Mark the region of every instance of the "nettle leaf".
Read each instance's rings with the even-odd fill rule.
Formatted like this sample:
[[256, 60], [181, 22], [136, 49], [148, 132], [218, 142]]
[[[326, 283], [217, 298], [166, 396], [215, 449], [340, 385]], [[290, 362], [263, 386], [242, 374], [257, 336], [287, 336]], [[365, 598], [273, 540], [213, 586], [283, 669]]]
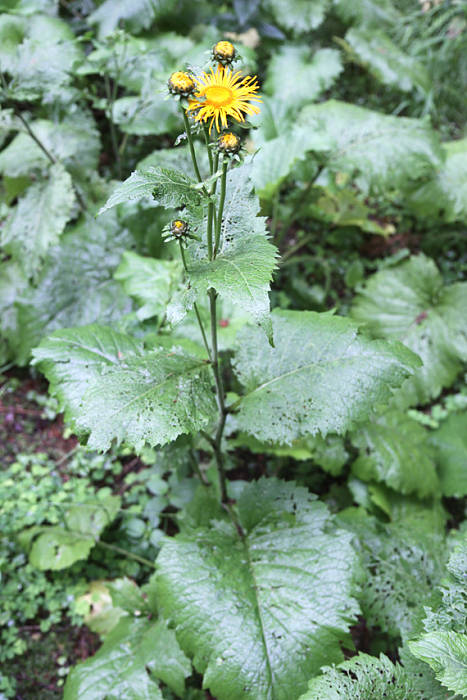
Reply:
[[356, 320], [366, 325], [373, 336], [400, 340], [408, 347], [419, 355], [424, 365], [404, 384], [402, 396], [406, 405], [425, 403], [439, 395], [443, 388], [451, 385], [467, 359], [467, 328], [465, 310], [467, 303], [467, 283], [460, 283], [444, 286], [442, 277], [432, 260], [420, 254], [403, 263], [399, 267], [380, 271], [369, 278], [364, 289], [357, 295], [351, 313]]
[[327, 165], [332, 172], [344, 172], [352, 175], [359, 188], [365, 192], [373, 191], [377, 193], [389, 190], [404, 190], [409, 182], [420, 178], [434, 175], [435, 169], [441, 167], [444, 154], [437, 135], [426, 121], [381, 114], [358, 106], [335, 100], [331, 100], [320, 104], [307, 106], [302, 110], [297, 123], [313, 131], [322, 132], [332, 139], [334, 145], [328, 158]]
[[92, 217], [87, 217], [63, 235], [60, 244], [49, 249], [47, 259], [35, 285], [31, 286], [16, 297], [15, 310], [17, 321], [6, 333], [10, 347], [18, 364], [23, 365], [29, 361], [32, 348], [39, 343], [42, 337], [58, 329], [95, 323], [111, 324], [120, 320], [123, 315], [131, 311], [131, 303], [119, 284], [112, 279], [113, 273], [119, 262], [123, 250], [131, 244], [129, 233], [121, 228], [116, 217], [107, 215], [98, 222]]
[[104, 206], [100, 209], [99, 214], [117, 205], [128, 201], [141, 199], [147, 197], [153, 196], [159, 206], [170, 207], [179, 207], [183, 205], [188, 205], [196, 206], [200, 204], [201, 198], [195, 182], [179, 171], [165, 168], [149, 168], [146, 172], [136, 171], [126, 180], [118, 185]]
[[50, 168], [48, 181], [32, 184], [20, 199], [17, 206], [10, 215], [1, 230], [0, 243], [11, 257], [20, 263], [26, 275], [33, 275], [37, 273], [50, 246], [58, 242], [67, 222], [70, 218], [75, 202], [75, 197], [71, 177], [60, 163], [56, 163]]
[[[79, 174], [85, 172], [97, 170], [100, 147], [99, 136], [94, 119], [88, 112], [70, 110], [67, 120], [57, 123], [47, 120], [38, 120], [30, 123], [31, 129], [52, 155], [63, 163], [70, 172]], [[5, 176], [16, 177], [30, 174], [32, 170], [38, 169], [43, 170], [49, 167], [50, 163], [44, 152], [26, 132], [20, 132], [0, 154], [0, 173]]]
[[369, 626], [376, 626], [395, 639], [408, 639], [413, 631], [414, 611], [430, 601], [434, 588], [440, 581], [445, 572], [446, 548], [444, 537], [440, 528], [435, 526], [433, 521], [425, 522], [415, 514], [415, 517], [406, 519], [399, 517], [398, 521], [385, 525], [367, 514], [362, 510], [351, 509], [343, 512], [339, 518], [339, 524], [355, 533], [358, 539], [354, 544], [360, 546], [361, 562], [365, 572], [365, 582], [359, 598], [365, 620]]
[[137, 135], [156, 135], [177, 132], [180, 127], [180, 114], [176, 102], [168, 100], [164, 101], [161, 94], [162, 86], [156, 90], [154, 88], [151, 96], [128, 96], [120, 98], [114, 103], [113, 114], [113, 119], [122, 132]]
[[309, 677], [318, 672], [323, 663], [342, 660], [341, 642], [349, 643], [348, 629], [358, 610], [352, 595], [356, 561], [348, 537], [341, 531], [332, 530], [332, 520], [325, 506], [301, 487], [271, 479], [246, 485], [237, 503], [238, 519], [244, 534], [240, 535], [236, 527], [228, 521], [213, 521], [209, 527], [178, 535], [165, 541], [157, 560], [156, 584], [158, 601], [164, 614], [173, 623], [181, 648], [194, 659], [195, 668], [204, 675], [204, 685], [220, 700], [267, 700], [290, 700], [304, 690]]
[[167, 317], [171, 323], [179, 323], [197, 299], [204, 298], [209, 288], [214, 288], [221, 298], [232, 302], [262, 326], [267, 335], [271, 338], [268, 292], [277, 257], [277, 249], [269, 240], [266, 232], [265, 219], [257, 216], [259, 209], [258, 199], [252, 194], [252, 184], [249, 178], [250, 168], [246, 166], [233, 169], [228, 176], [219, 252], [213, 261], [209, 261], [206, 249], [194, 244], [188, 248], [188, 281], [184, 293], [174, 300], [167, 309]]
[[452, 413], [439, 427], [429, 435], [429, 441], [436, 450], [439, 467], [439, 475], [443, 496], [460, 498], [467, 495], [467, 413], [456, 414]]
[[358, 655], [334, 667], [327, 666], [323, 667], [323, 675], [310, 681], [308, 692], [301, 696], [299, 700], [379, 700], [385, 696], [390, 700], [425, 700], [425, 696], [418, 690], [413, 678], [400, 664], [393, 664], [389, 658], [382, 654], [378, 658], [360, 652]]
[[403, 51], [381, 30], [358, 27], [350, 29], [345, 36], [345, 42], [350, 48], [351, 58], [368, 70], [373, 76], [383, 84], [390, 85], [405, 92], [411, 92], [417, 89], [422, 95], [427, 95], [431, 87], [430, 77], [425, 67], [414, 58]]
[[401, 344], [375, 342], [358, 333], [358, 327], [348, 319], [325, 313], [298, 311], [276, 311], [272, 314], [275, 348], [270, 347], [261, 333], [253, 328], [244, 329], [240, 334], [234, 369], [245, 390], [245, 395], [240, 401], [237, 419], [239, 428], [261, 440], [286, 444], [310, 434], [343, 433], [359, 421], [366, 420], [376, 405], [387, 403], [392, 395], [392, 390], [400, 385], [419, 363], [418, 358]]
[[279, 25], [285, 29], [291, 30], [297, 34], [301, 34], [317, 28], [323, 21], [329, 4], [328, 0], [290, 0], [285, 4], [279, 0], [263, 0], [262, 4], [267, 10], [271, 11]]
[[435, 176], [428, 182], [422, 185], [414, 191], [404, 200], [404, 204], [421, 218], [432, 217], [439, 217], [447, 222], [462, 221], [467, 221], [467, 138], [442, 144], [446, 157], [444, 164], [437, 170]]
[[451, 631], [440, 631], [426, 633], [417, 640], [409, 643], [410, 650], [416, 657], [429, 664], [434, 671], [437, 679], [450, 690], [467, 697], [467, 635]]
[[64, 690], [64, 700], [116, 700], [121, 697], [127, 700], [162, 700], [163, 696], [157, 680], [164, 681], [179, 697], [184, 693], [184, 679], [191, 674], [191, 664], [178, 645], [173, 632], [168, 629], [163, 621], [152, 621], [129, 616], [124, 616], [106, 637], [104, 643], [95, 655], [73, 668], [68, 676]]
[[[335, 49], [326, 48], [313, 52], [308, 44], [302, 44], [293, 46], [284, 46], [274, 53], [269, 64], [268, 73], [264, 86], [266, 94], [273, 95], [275, 99], [294, 104], [295, 111], [302, 105], [315, 100], [321, 94], [332, 86], [343, 69], [340, 52]], [[282, 4], [285, 12], [289, 13], [290, 7]], [[297, 95], [297, 85], [303, 86]], [[305, 0], [308, 6], [314, 4]]]
[[422, 426], [402, 412], [390, 410], [362, 426], [351, 438], [353, 445], [360, 450], [360, 454], [352, 466], [352, 472], [359, 478], [365, 481], [382, 481], [390, 487], [403, 494], [416, 493], [421, 499], [440, 490], [436, 471], [434, 450], [428, 443], [428, 433]]
[[206, 362], [178, 351], [169, 352], [161, 348], [145, 352], [141, 344], [124, 334], [115, 332], [110, 328], [93, 325], [56, 332], [46, 339], [33, 351], [34, 363], [39, 365], [51, 384], [50, 389], [59, 399], [65, 410], [65, 415], [80, 436], [89, 435], [88, 445], [99, 450], [107, 450], [113, 441], [126, 443], [140, 450], [146, 442], [153, 446], [170, 442], [183, 433], [196, 432], [206, 425], [215, 413], [215, 403], [211, 388], [209, 368]]
[[128, 251], [122, 257], [121, 263], [114, 274], [114, 278], [122, 283], [126, 293], [135, 298], [140, 306], [137, 312], [138, 319], [142, 321], [155, 316], [160, 316], [165, 314], [166, 307], [174, 292], [181, 282], [182, 272], [182, 265], [177, 261], [170, 261], [144, 257]]

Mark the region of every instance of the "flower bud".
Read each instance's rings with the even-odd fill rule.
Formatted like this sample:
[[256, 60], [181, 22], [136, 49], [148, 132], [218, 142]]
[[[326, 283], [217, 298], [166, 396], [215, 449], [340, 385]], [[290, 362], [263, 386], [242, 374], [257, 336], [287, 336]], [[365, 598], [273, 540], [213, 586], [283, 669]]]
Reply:
[[193, 79], [189, 73], [181, 71], [172, 73], [168, 81], [168, 88], [171, 94], [187, 97], [193, 93], [196, 87]]
[[239, 151], [242, 145], [240, 137], [232, 132], [224, 132], [218, 137], [217, 142], [217, 146], [219, 151], [225, 154], [237, 154]]
[[212, 51], [213, 59], [225, 67], [230, 64], [235, 60], [236, 56], [236, 50], [234, 46], [228, 41], [223, 40], [216, 43]]
[[174, 220], [171, 224], [170, 231], [173, 236], [177, 238], [180, 238], [185, 235], [188, 231], [189, 226], [187, 222], [183, 220]]

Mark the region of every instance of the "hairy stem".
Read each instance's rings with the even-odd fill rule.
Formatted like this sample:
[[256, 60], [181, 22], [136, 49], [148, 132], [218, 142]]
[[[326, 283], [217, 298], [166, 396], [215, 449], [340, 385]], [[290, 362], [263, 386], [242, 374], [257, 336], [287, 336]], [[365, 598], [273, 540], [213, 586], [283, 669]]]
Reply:
[[189, 146], [191, 156], [196, 176], [199, 182], [202, 182], [203, 180], [201, 176], [197, 161], [190, 124], [184, 108], [180, 106], [184, 121], [185, 129], [186, 134]]
[[[203, 324], [200, 316], [198, 307], [195, 301], [193, 305], [202, 336], [209, 360], [212, 362], [212, 357], [210, 348], [208, 343], [207, 338]], [[185, 254], [181, 240], [179, 240], [179, 247], [183, 265], [186, 273], [188, 273], [188, 270], [186, 262]]]
[[120, 153], [116, 131], [114, 121], [114, 105], [116, 94], [116, 81], [112, 90], [111, 88], [109, 78], [105, 74], [104, 82], [107, 100], [107, 106], [108, 110], [111, 139], [113, 152], [117, 167], [117, 172], [120, 180], [122, 176], [121, 169], [121, 162]]
[[226, 186], [228, 163], [227, 159], [224, 159], [222, 167], [221, 190], [219, 204], [217, 213], [217, 217], [215, 235], [214, 254], [215, 258], [219, 249], [221, 230], [223, 212], [225, 200], [226, 190]]
[[216, 395], [216, 399], [219, 411], [219, 420], [213, 444], [214, 454], [218, 470], [221, 495], [221, 500], [225, 505], [228, 501], [224, 457], [221, 447], [221, 443], [227, 414], [225, 406], [224, 395], [224, 390], [220, 368], [217, 335], [217, 318], [216, 301], [217, 295], [214, 289], [210, 289], [208, 293], [210, 301], [211, 325], [212, 366], [215, 379]]

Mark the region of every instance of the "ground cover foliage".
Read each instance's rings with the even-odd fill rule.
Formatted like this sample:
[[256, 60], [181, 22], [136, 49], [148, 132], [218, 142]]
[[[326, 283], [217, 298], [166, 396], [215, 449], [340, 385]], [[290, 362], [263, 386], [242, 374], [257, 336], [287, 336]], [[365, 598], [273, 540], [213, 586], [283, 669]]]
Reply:
[[[220, 700], [439, 699], [467, 697], [467, 392], [465, 380], [467, 357], [467, 145], [465, 89], [467, 82], [467, 9], [461, 0], [359, 0], [105, 1], [0, 0], [0, 417], [0, 698]], [[237, 158], [216, 149], [216, 137], [183, 113], [187, 103], [168, 93], [167, 80], [174, 71], [204, 71], [213, 65], [211, 49], [222, 38], [233, 42], [239, 55], [234, 69], [258, 77], [262, 102], [246, 123], [228, 122], [243, 144]]]

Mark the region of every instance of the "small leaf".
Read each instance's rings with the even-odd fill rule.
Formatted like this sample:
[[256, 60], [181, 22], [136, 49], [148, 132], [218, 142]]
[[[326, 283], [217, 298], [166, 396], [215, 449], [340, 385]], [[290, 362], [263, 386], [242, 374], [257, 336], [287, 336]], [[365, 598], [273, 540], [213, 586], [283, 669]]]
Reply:
[[363, 335], [358, 335], [358, 327], [349, 320], [326, 313], [286, 311], [276, 311], [272, 314], [275, 348], [270, 347], [260, 333], [251, 327], [242, 331], [234, 365], [236, 374], [245, 388], [245, 396], [241, 399], [238, 415], [239, 428], [261, 440], [289, 444], [294, 440], [319, 432], [324, 436], [330, 432], [343, 433], [355, 423], [367, 419], [377, 404], [386, 404], [390, 399], [394, 388], [398, 387], [419, 363], [418, 358], [401, 344], [373, 342]]
[[128, 201], [137, 200], [147, 197], [153, 196], [160, 206], [171, 207], [178, 207], [188, 203], [196, 207], [200, 202], [200, 195], [194, 187], [196, 183], [180, 172], [172, 169], [150, 167], [146, 172], [134, 171], [129, 178], [122, 183], [118, 185], [106, 203], [99, 211], [99, 215], [117, 205]]
[[49, 380], [51, 392], [57, 395], [65, 410], [66, 416], [80, 436], [89, 435], [89, 446], [101, 450], [107, 450], [114, 440], [118, 443], [125, 442], [139, 450], [146, 442], [153, 446], [174, 440], [179, 434], [194, 432], [204, 427], [215, 413], [215, 403], [211, 388], [209, 368], [205, 361], [186, 355], [179, 351], [169, 352], [161, 348], [145, 352], [141, 344], [124, 334], [115, 332], [108, 327], [90, 326], [56, 332], [42, 342], [32, 354]]
[[179, 643], [186, 653], [194, 656], [194, 665], [204, 676], [204, 685], [220, 700], [289, 700], [305, 689], [307, 680], [326, 661], [342, 660], [341, 642], [349, 643], [348, 628], [357, 611], [351, 592], [356, 563], [348, 537], [339, 531], [331, 530], [332, 521], [324, 505], [316, 501], [305, 489], [271, 479], [263, 479], [245, 487], [237, 503], [239, 520], [244, 536], [229, 521], [213, 521], [209, 528], [201, 528], [166, 540], [158, 557], [156, 580], [158, 600], [165, 615], [174, 623]]

